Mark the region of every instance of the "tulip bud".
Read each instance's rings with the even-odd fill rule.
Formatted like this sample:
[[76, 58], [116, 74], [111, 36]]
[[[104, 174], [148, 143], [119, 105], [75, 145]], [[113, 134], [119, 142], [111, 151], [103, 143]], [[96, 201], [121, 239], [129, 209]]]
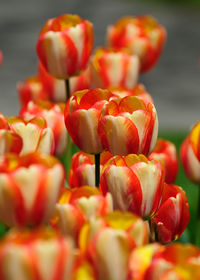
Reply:
[[88, 61], [92, 51], [93, 43], [93, 26], [89, 21], [81, 19], [78, 15], [65, 14], [55, 18], [48, 20], [41, 30], [37, 44], [37, 52], [41, 62], [47, 71], [53, 76], [59, 79], [67, 79], [72, 76], [79, 75], [87, 66]]

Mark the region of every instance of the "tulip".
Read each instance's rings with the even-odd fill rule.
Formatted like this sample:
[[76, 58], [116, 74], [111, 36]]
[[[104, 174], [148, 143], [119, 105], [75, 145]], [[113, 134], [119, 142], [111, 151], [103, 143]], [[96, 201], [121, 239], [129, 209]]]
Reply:
[[171, 142], [163, 139], [158, 139], [155, 148], [149, 157], [150, 161], [152, 159], [160, 160], [163, 164], [165, 168], [165, 179], [166, 183], [171, 184], [172, 184], [175, 182], [178, 172], [178, 159], [175, 145]]
[[147, 155], [153, 150], [156, 143], [158, 131], [158, 122], [156, 110], [153, 104], [147, 103], [143, 100], [137, 97], [132, 96], [128, 96], [118, 100], [114, 99], [110, 100], [104, 107], [102, 113], [101, 118], [98, 125], [98, 132], [100, 137], [103, 144], [104, 149], [108, 150], [114, 155], [126, 155], [132, 153], [137, 154], [141, 153]]
[[9, 154], [3, 157], [0, 163], [0, 220], [8, 226], [14, 226], [37, 225], [44, 223], [47, 223], [55, 207], [56, 202], [59, 196], [60, 192], [64, 185], [64, 170], [60, 162], [51, 156], [37, 153], [33, 153], [19, 157], [13, 154]]
[[25, 120], [28, 121], [34, 118], [35, 117], [41, 117], [45, 119], [47, 124], [47, 127], [51, 128], [54, 135], [55, 145], [55, 153], [58, 157], [64, 154], [66, 150], [67, 146], [67, 133], [64, 121], [64, 104], [60, 103], [61, 104], [54, 104], [48, 101], [42, 101], [34, 102], [30, 101], [27, 105], [22, 108], [20, 112], [20, 116]]
[[34, 118], [29, 121], [25, 121], [21, 119], [23, 118], [17, 117], [12, 117], [8, 119], [8, 123], [10, 127], [11, 130], [22, 138], [23, 144], [22, 151], [21, 149], [20, 155], [22, 155], [36, 151], [48, 154], [52, 154], [54, 151], [54, 138], [53, 133], [51, 129], [47, 127], [46, 122], [43, 118]]
[[128, 89], [124, 87], [117, 87], [111, 86], [107, 88], [114, 94], [120, 98], [123, 98], [127, 96], [135, 96], [139, 97], [145, 101], [147, 103], [154, 103], [152, 96], [146, 91], [146, 89], [143, 84], [137, 84], [134, 88], [130, 89]]
[[91, 60], [91, 70], [93, 85], [95, 87], [106, 88], [110, 86], [123, 86], [129, 89], [133, 88], [136, 85], [138, 78], [140, 64], [137, 55], [131, 54], [126, 51], [121, 51], [110, 49], [98, 48], [95, 52]]
[[96, 280], [96, 274], [93, 267], [88, 261], [83, 258], [80, 258], [80, 264], [76, 268], [73, 274], [72, 280]]
[[3, 59], [3, 55], [1, 50], [0, 52], [0, 64], [1, 66]]
[[14, 231], [9, 234], [1, 241], [0, 250], [0, 280], [12, 280], [16, 279], [25, 280], [71, 280], [72, 274], [75, 262], [74, 249], [71, 239], [64, 237], [50, 229], [45, 229], [41, 228], [36, 230], [22, 230]]
[[23, 106], [27, 105], [29, 101], [37, 101], [38, 99], [43, 100], [47, 100], [48, 96], [47, 92], [46, 92], [39, 76], [35, 75], [35, 76], [28, 77], [24, 82], [20, 82], [17, 84], [17, 88], [20, 102], [22, 106]]
[[145, 156], [141, 155], [138, 156], [131, 154], [124, 157], [120, 156], [116, 156], [112, 158], [108, 161], [104, 167], [103, 173], [101, 177], [100, 185], [101, 191], [105, 194], [109, 191], [113, 197], [114, 209], [118, 209], [122, 211], [129, 211], [141, 216], [145, 218], [148, 218], [154, 215], [160, 205], [163, 188], [164, 175], [164, 171], [159, 161], [149, 161]]
[[156, 213], [152, 220], [152, 224], [155, 232], [157, 241], [164, 243], [168, 243], [179, 238], [187, 226], [190, 217], [188, 201], [184, 191], [183, 191], [181, 187], [175, 185], [171, 185], [165, 184], [164, 187], [164, 191], [162, 197], [162, 201], [160, 207]]
[[37, 52], [40, 60], [47, 71], [53, 76], [59, 79], [67, 79], [72, 76], [79, 75], [86, 67], [90, 56], [92, 51], [93, 43], [93, 28], [92, 24], [88, 21], [82, 19], [77, 15], [64, 14], [56, 18], [49, 19], [43, 27], [39, 35], [39, 38], [37, 44]]
[[107, 34], [107, 42], [108, 46], [117, 49], [127, 49], [140, 58], [141, 66], [140, 72], [144, 72], [149, 71], [157, 62], [159, 58], [163, 48], [166, 38], [166, 31], [163, 26], [159, 25], [156, 20], [152, 17], [147, 15], [136, 17], [125, 17], [120, 19], [112, 26], [108, 27]]
[[[94, 158], [92, 155], [81, 152], [77, 152], [79, 153], [74, 154], [72, 158], [70, 171], [69, 176], [69, 185], [71, 188], [75, 188], [80, 187], [86, 185], [91, 186], [95, 186], [95, 167]], [[112, 156], [109, 152], [104, 152], [101, 154], [100, 163], [100, 170], [102, 170], [103, 166]]]

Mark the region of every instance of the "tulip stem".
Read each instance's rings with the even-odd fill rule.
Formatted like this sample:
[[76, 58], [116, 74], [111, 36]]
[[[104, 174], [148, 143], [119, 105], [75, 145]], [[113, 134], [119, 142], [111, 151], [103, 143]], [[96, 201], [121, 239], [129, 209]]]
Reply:
[[95, 154], [95, 184], [97, 188], [99, 188], [100, 176], [100, 152], [99, 154]]
[[66, 100], [67, 102], [70, 97], [70, 83], [69, 78], [65, 80], [66, 92]]
[[197, 212], [196, 225], [196, 229], [195, 240], [195, 244], [200, 247], [200, 186], [197, 185], [198, 189], [198, 195], [197, 208]]

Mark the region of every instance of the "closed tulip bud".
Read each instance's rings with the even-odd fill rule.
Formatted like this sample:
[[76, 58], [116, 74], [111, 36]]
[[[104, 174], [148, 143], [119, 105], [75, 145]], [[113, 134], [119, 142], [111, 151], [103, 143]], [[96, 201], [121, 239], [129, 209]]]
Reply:
[[184, 169], [185, 172], [189, 179], [195, 183], [199, 184], [200, 182], [200, 132], [200, 122], [197, 122], [195, 126], [192, 129], [190, 133], [187, 138], [186, 138], [182, 144], [180, 152], [181, 159]]
[[42, 100], [46, 100], [48, 99], [48, 95], [44, 88], [44, 87], [40, 78], [36, 75], [28, 78], [23, 82], [19, 82], [17, 85], [17, 89], [19, 97], [20, 102], [22, 106], [24, 106], [30, 101], [37, 101], [38, 99]]
[[153, 150], [157, 140], [158, 128], [158, 122], [156, 110], [152, 103], [147, 103], [143, 100], [137, 97], [133, 96], [128, 96], [121, 99], [112, 99], [104, 106], [101, 117], [99, 121], [98, 130], [99, 135], [103, 144], [104, 149], [108, 150], [114, 155], [126, 155], [132, 153], [137, 154], [141, 153], [147, 155]]
[[48, 155], [34, 153], [19, 157], [13, 154], [9, 154], [3, 157], [0, 163], [0, 220], [8, 226], [18, 226], [39, 225], [45, 223], [47, 223], [54, 209], [61, 190], [64, 184], [64, 170], [61, 164], [54, 158]]
[[165, 182], [169, 184], [173, 184], [175, 182], [178, 172], [178, 167], [179, 167], [177, 154], [175, 145], [171, 142], [163, 139], [158, 139], [155, 148], [149, 157], [150, 161], [152, 159], [160, 160], [163, 164], [165, 168]]
[[[87, 185], [95, 187], [95, 167], [94, 158], [92, 155], [81, 152], [77, 152], [79, 153], [74, 154], [72, 158], [70, 171], [69, 174], [69, 185], [71, 188], [75, 188]], [[101, 154], [100, 161], [100, 168], [102, 171], [103, 165], [113, 156], [108, 152], [104, 152]]]
[[157, 161], [149, 161], [145, 156], [141, 155], [138, 156], [131, 154], [125, 157], [120, 156], [116, 156], [110, 159], [104, 167], [103, 173], [101, 177], [100, 187], [104, 195], [109, 191], [113, 197], [114, 209], [118, 209], [122, 211], [129, 211], [141, 216], [145, 218], [149, 218], [150, 216], [154, 215], [160, 205], [162, 192], [163, 190], [164, 172], [161, 164]]
[[1, 241], [0, 250], [0, 280], [14, 280], [18, 279], [23, 280], [71, 280], [75, 262], [75, 257], [72, 239], [64, 237], [50, 229], [41, 229], [28, 230], [14, 231], [9, 234]]
[[179, 238], [187, 226], [189, 221], [190, 216], [189, 209], [188, 201], [184, 191], [183, 191], [181, 187], [175, 185], [171, 185], [165, 184], [164, 187], [164, 191], [162, 197], [162, 201], [160, 207], [156, 213], [152, 220], [152, 227], [155, 232], [156, 240], [162, 243], [168, 243]]
[[86, 67], [92, 51], [93, 45], [93, 25], [89, 21], [81, 19], [78, 15], [65, 14], [55, 18], [49, 19], [43, 27], [39, 35], [39, 38], [37, 44], [37, 52], [40, 60], [43, 65], [48, 72], [53, 76], [59, 79], [67, 79], [72, 76], [79, 75]]
[[64, 115], [65, 115], [65, 123], [68, 131], [72, 139], [77, 146], [83, 151], [87, 153], [96, 154], [103, 152], [103, 147], [97, 131], [98, 127], [98, 123], [103, 107], [109, 100], [109, 99], [115, 97], [109, 90], [95, 89], [90, 90], [84, 90], [75, 92], [67, 102]]
[[159, 25], [156, 20], [152, 17], [147, 15], [136, 17], [125, 17], [120, 19], [112, 26], [108, 27], [107, 34], [107, 42], [108, 46], [113, 48], [120, 49], [127, 49], [140, 58], [141, 66], [141, 72], [145, 72], [150, 70], [157, 62], [159, 58], [163, 48], [166, 38], [166, 31], [163, 26]]
[[22, 155], [37, 151], [42, 153], [49, 154], [53, 154], [54, 150], [54, 138], [53, 133], [51, 129], [47, 127], [46, 122], [43, 118], [34, 118], [29, 121], [24, 121], [22, 118], [18, 117], [12, 117], [8, 119], [8, 123], [10, 127], [11, 130], [22, 138], [23, 144], [22, 151], [21, 149], [20, 155]]
[[52, 131], [54, 136], [55, 144], [55, 155], [60, 156], [64, 154], [66, 150], [67, 146], [67, 133], [64, 121], [64, 104], [60, 103], [61, 104], [54, 104], [48, 101], [42, 101], [34, 102], [30, 101], [27, 105], [22, 108], [20, 112], [20, 115], [24, 120], [29, 121], [34, 118], [37, 117], [41, 117], [45, 119], [48, 127], [53, 130]]
[[98, 48], [95, 52], [91, 60], [91, 70], [93, 86], [95, 87], [106, 88], [110, 86], [121, 86], [125, 87], [129, 89], [133, 88], [136, 84], [138, 79], [139, 69], [140, 66], [138, 56], [130, 53], [126, 51], [121, 51], [110, 49]]

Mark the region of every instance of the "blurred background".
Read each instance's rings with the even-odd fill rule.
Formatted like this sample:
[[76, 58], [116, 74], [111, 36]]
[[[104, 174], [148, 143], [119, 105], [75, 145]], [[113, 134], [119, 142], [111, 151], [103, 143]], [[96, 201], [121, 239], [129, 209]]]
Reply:
[[147, 89], [153, 96], [158, 113], [159, 121], [161, 130], [188, 130], [196, 121], [200, 119], [199, 109], [200, 99], [200, 66], [199, 62], [200, 52], [199, 42], [200, 34], [200, 4], [198, 0], [132, 0], [67, 0], [63, 1], [43, 0], [44, 1], [36, 0], [32, 1], [24, 0], [0, 0], [0, 48], [3, 52], [4, 58], [3, 63], [0, 68], [0, 111], [6, 115], [18, 114], [19, 107], [16, 89], [16, 82], [24, 80], [28, 75], [33, 75], [36, 71], [37, 58], [35, 48], [39, 32], [41, 28], [48, 18], [55, 17], [63, 13], [77, 13], [82, 17], [88, 19], [93, 22], [95, 31], [95, 46], [104, 45], [106, 29], [108, 25], [113, 23], [122, 16], [129, 15], [152, 14], [167, 30], [168, 36], [166, 45], [160, 60], [155, 69], [148, 73], [141, 76], [140, 80], [144, 83]]

